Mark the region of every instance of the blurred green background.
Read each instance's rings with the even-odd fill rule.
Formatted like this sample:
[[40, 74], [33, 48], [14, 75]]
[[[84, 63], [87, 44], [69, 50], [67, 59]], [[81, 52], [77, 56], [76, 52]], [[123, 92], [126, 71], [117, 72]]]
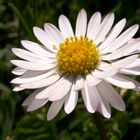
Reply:
[[[87, 112], [83, 104], [83, 102], [80, 98], [78, 105], [74, 111], [69, 115], [64, 114], [64, 110], [62, 109], [58, 116], [53, 120], [48, 122], [46, 119], [46, 115], [49, 105], [49, 104], [42, 108], [34, 112], [28, 113], [26, 111], [21, 105], [23, 101], [31, 91], [24, 91], [16, 93], [12, 92], [12, 86], [9, 82], [15, 77], [11, 73], [13, 66], [8, 62], [12, 59], [16, 57], [11, 53], [11, 47], [21, 47], [20, 40], [25, 39], [36, 41], [36, 39], [33, 35], [32, 30], [33, 26], [37, 26], [42, 27], [45, 22], [50, 22], [57, 25], [57, 21], [60, 14], [65, 14], [69, 18], [74, 28], [76, 17], [80, 9], [83, 8], [87, 11], [89, 17], [97, 10], [101, 12], [103, 16], [111, 11], [115, 12], [116, 18], [115, 23], [119, 20], [125, 17], [127, 18], [127, 23], [126, 28], [136, 23], [140, 24], [140, 0], [105, 0], [107, 1], [99, 0], [30, 0], [0, 0], [0, 140], [99, 140], [99, 135], [96, 127], [95, 122], [93, 115]], [[102, 118], [108, 135], [110, 140], [140, 140], [140, 94], [133, 91], [127, 91], [120, 89], [119, 90], [126, 104], [126, 112], [119, 112], [112, 108], [112, 115], [111, 119]], [[136, 37], [140, 36], [140, 30], [136, 35]], [[140, 77], [137, 77], [138, 82], [139, 81]]]

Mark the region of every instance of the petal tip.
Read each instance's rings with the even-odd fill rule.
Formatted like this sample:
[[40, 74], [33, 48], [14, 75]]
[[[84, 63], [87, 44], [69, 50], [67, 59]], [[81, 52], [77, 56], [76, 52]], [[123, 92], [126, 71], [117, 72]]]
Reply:
[[33, 29], [33, 33], [36, 34], [39, 32], [37, 31], [43, 30], [38, 27], [34, 26]]
[[47, 120], [49, 121], [53, 119], [55, 117], [53, 117], [49, 115], [47, 115]]

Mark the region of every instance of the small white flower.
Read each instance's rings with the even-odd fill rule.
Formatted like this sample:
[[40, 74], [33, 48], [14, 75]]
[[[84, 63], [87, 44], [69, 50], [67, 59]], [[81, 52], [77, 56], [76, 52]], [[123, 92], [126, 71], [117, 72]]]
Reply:
[[27, 40], [21, 41], [21, 43], [25, 49], [13, 48], [12, 50], [16, 56], [17, 56], [23, 60], [11, 60], [12, 63], [17, 66], [12, 72], [14, 74], [19, 76], [11, 81], [15, 86], [14, 91], [18, 91], [26, 89], [37, 89], [32, 93], [30, 94], [28, 98], [24, 101], [23, 106], [27, 106], [27, 111], [32, 111], [41, 107], [49, 101], [53, 101], [48, 112], [47, 119], [50, 120], [56, 116], [64, 104], [64, 109], [67, 114], [72, 112], [77, 104], [78, 96], [81, 92], [86, 108], [90, 113], [99, 112], [106, 118], [110, 118], [111, 114], [110, 105], [121, 111], [125, 111], [125, 105], [121, 97], [112, 86], [111, 84], [122, 88], [131, 89], [138, 91], [140, 90], [140, 84], [128, 76], [131, 75], [140, 75], [140, 59], [138, 53], [140, 49], [140, 38], [133, 39], [133, 37], [136, 33], [138, 29], [138, 25], [134, 25], [122, 32], [123, 29], [126, 23], [126, 19], [121, 19], [113, 28], [114, 14], [110, 13], [102, 19], [100, 12], [94, 13], [87, 25], [87, 16], [86, 12], [83, 8], [78, 15], [76, 23], [76, 29], [74, 34], [71, 24], [68, 19], [63, 14], [59, 18], [59, 29], [50, 23], [45, 23], [44, 30], [37, 27], [32, 28], [36, 37], [42, 44], [38, 44]]

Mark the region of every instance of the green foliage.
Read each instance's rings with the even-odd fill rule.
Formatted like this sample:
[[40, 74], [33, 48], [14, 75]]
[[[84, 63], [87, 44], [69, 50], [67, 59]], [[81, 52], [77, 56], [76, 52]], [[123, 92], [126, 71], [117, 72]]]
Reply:
[[[69, 115], [64, 114], [63, 109], [56, 118], [50, 122], [46, 121], [46, 116], [48, 109], [49, 105], [31, 113], [27, 113], [21, 106], [22, 102], [26, 98], [30, 91], [26, 91], [18, 93], [12, 93], [12, 86], [10, 83], [14, 76], [11, 74], [12, 66], [9, 61], [15, 57], [11, 51], [11, 48], [16, 47], [21, 47], [20, 40], [24, 39], [28, 39], [33, 41], [37, 41], [32, 32], [32, 26], [38, 26], [43, 27], [44, 22], [51, 22], [56, 25], [58, 24], [57, 22], [59, 14], [64, 14], [69, 17], [72, 23], [73, 28], [74, 26], [76, 17], [78, 12], [81, 8], [85, 8], [89, 16], [90, 17], [94, 12], [98, 10], [104, 15], [111, 11], [115, 12], [116, 18], [116, 22], [124, 17], [128, 18], [127, 19], [127, 27], [132, 25], [136, 23], [140, 23], [140, 5], [139, 0], [129, 1], [131, 0], [118, 0], [114, 1], [90, 0], [62, 0], [60, 1], [48, 0], [0, 0], [0, 140], [96, 140], [100, 139], [100, 138], [93, 115], [88, 113], [84, 107], [83, 102], [79, 101], [79, 103], [74, 112]], [[112, 118], [108, 120], [109, 119], [103, 119], [107, 133], [109, 136], [110, 140], [140, 140], [140, 97], [139, 93], [135, 93], [131, 91], [126, 91], [123, 97], [125, 101], [126, 105], [126, 112], [119, 112], [112, 108]], [[137, 35], [138, 37], [140, 34], [140, 30]]]

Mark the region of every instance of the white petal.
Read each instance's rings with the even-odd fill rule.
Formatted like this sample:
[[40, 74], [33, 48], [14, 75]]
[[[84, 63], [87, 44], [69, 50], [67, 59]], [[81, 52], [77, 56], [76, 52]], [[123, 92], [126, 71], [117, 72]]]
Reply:
[[111, 32], [107, 37], [105, 41], [99, 46], [100, 51], [101, 50], [105, 48], [119, 35], [125, 26], [126, 22], [126, 19], [123, 19], [117, 23], [114, 27]]
[[34, 62], [30, 62], [21, 60], [11, 60], [11, 63], [21, 68], [29, 70], [49, 70], [55, 67], [55, 64], [51, 63], [53, 64], [46, 63], [48, 62], [45, 63], [44, 61], [40, 61], [39, 63], [39, 61], [35, 63]]
[[[57, 90], [58, 91], [54, 91], [53, 90], [52, 95], [51, 95], [47, 98], [51, 101], [54, 101], [62, 99], [67, 93], [68, 95], [68, 93], [71, 89], [71, 81], [70, 83], [67, 79], [66, 81], [63, 81], [60, 88], [59, 86]], [[62, 87], [62, 85], [63, 85], [63, 86]]]
[[140, 92], [140, 83], [136, 81], [129, 78], [135, 85], [135, 88], [133, 90]]
[[[119, 76], [119, 78], [117, 78], [117, 80], [121, 80], [119, 82], [122, 82], [123, 80], [127, 80], [128, 82], [133, 83], [134, 86], [133, 90], [135, 90], [135, 91], [140, 91], [140, 83], [138, 83], [138, 82], [124, 75], [121, 74], [117, 74], [117, 77]], [[130, 87], [127, 87], [130, 86], [128, 85], [128, 86], [126, 85], [126, 87], [124, 88], [129, 89]], [[113, 83], [111, 80], [112, 84], [114, 84], [115, 85], [116, 83]], [[120, 88], [122, 85], [120, 85]], [[117, 87], [119, 84], [118, 84]], [[120, 77], [121, 77], [121, 78]], [[114, 79], [113, 79], [114, 80]], [[108, 80], [107, 81], [108, 81]], [[109, 81], [110, 82], [110, 81]]]
[[97, 88], [98, 94], [96, 94], [98, 97], [98, 104], [97, 111], [101, 113], [104, 117], [109, 118], [111, 117], [111, 111], [110, 106], [108, 102], [102, 95], [100, 92], [102, 92], [102, 88], [101, 90], [99, 86], [98, 88], [99, 84], [96, 88]]
[[17, 86], [13, 88], [13, 91], [17, 91], [15, 92], [20, 91], [21, 91], [25, 89], [25, 88], [18, 86]]
[[67, 114], [71, 113], [74, 109], [77, 103], [78, 97], [78, 92], [74, 91], [71, 90], [69, 94], [67, 95], [66, 100], [64, 106], [65, 106], [64, 109]]
[[90, 102], [93, 110], [96, 111], [99, 103], [99, 94], [98, 96], [99, 93], [96, 87], [94, 86], [92, 87], [88, 87], [88, 91], [89, 95], [88, 93], [90, 101]]
[[36, 37], [48, 50], [52, 52], [56, 52], [56, 49], [55, 51], [52, 45], [54, 45], [53, 41], [51, 40], [45, 31], [37, 27], [35, 27], [34, 26], [33, 31]]
[[128, 68], [124, 69], [120, 69], [120, 73], [126, 74], [129, 75], [140, 75], [140, 67], [132, 67], [134, 68], [130, 68], [126, 69]]
[[27, 97], [22, 104], [22, 106], [28, 106], [33, 99], [35, 98], [36, 94], [37, 94], [43, 89], [38, 89], [36, 90]]
[[135, 84], [124, 76], [120, 74], [117, 74], [111, 77], [105, 79], [112, 84], [117, 86], [120, 87], [128, 89], [132, 89], [135, 88]]
[[99, 69], [102, 70], [104, 70], [106, 73], [107, 70], [116, 69], [125, 68], [130, 64], [134, 62], [138, 59], [139, 56], [137, 55], [131, 55], [133, 56], [129, 56], [122, 59], [118, 59], [118, 60], [111, 63], [107, 63], [103, 61], [101, 61], [101, 65], [99, 65]]
[[40, 61], [41, 58], [36, 58], [34, 54], [32, 54], [29, 52], [22, 49], [16, 48], [12, 48], [13, 53], [20, 58], [28, 61], [33, 62], [37, 61], [39, 59]]
[[119, 72], [119, 69], [125, 67], [129, 64], [136, 60], [138, 56], [139, 55], [132, 55], [134, 56], [130, 56], [117, 61], [112, 63], [113, 64], [108, 65], [108, 68], [104, 68], [106, 69], [104, 71], [94, 70], [92, 73], [93, 76], [98, 78], [102, 78], [100, 79], [110, 77], [114, 75]]
[[77, 37], [84, 36], [85, 36], [86, 32], [87, 24], [87, 15], [85, 10], [83, 9], [81, 10], [80, 11], [77, 18], [76, 25], [76, 30], [75, 34]]
[[39, 99], [47, 98], [51, 101], [58, 100], [62, 98], [67, 94], [71, 87], [71, 82], [63, 78], [60, 79], [60, 80], [48, 87], [37, 95], [36, 98]]
[[106, 36], [110, 30], [113, 24], [114, 20], [114, 15], [115, 14], [111, 13], [107, 15], [103, 20], [100, 26], [100, 29], [98, 34], [94, 41], [95, 41], [96, 46], [97, 45], [104, 40]]
[[[111, 112], [109, 104], [105, 101], [103, 103], [102, 101], [98, 107], [98, 110], [104, 117], [109, 118], [111, 117]], [[102, 98], [102, 100], [103, 100], [103, 99]]]
[[12, 72], [13, 74], [18, 75], [23, 75], [27, 70], [17, 67], [13, 69]]
[[121, 97], [111, 85], [104, 81], [102, 81], [101, 85], [100, 83], [98, 87], [101, 89], [101, 92], [100, 92], [105, 99], [115, 108], [121, 111], [124, 111], [125, 109], [125, 105]]
[[39, 60], [43, 61], [46, 61], [52, 63], [57, 60], [53, 59], [51, 59], [40, 56], [37, 55], [25, 50], [17, 48], [12, 48], [13, 53], [15, 54], [19, 57], [25, 60], [27, 60], [31, 62], [41, 61]]
[[92, 74], [95, 78], [96, 77], [100, 79], [100, 78], [103, 79], [101, 78], [106, 78], [114, 75], [119, 71], [119, 67], [117, 68], [118, 67], [113, 67], [104, 71], [102, 71], [96, 70], [92, 72]]
[[57, 48], [59, 48], [59, 44], [63, 42], [64, 41], [64, 37], [63, 39], [61, 32], [57, 29], [57, 27], [52, 24], [48, 23], [45, 23], [44, 27], [45, 31], [51, 40], [52, 40], [53, 43], [52, 46], [53, 44], [56, 45]]
[[61, 100], [60, 100], [52, 102], [52, 103], [47, 114], [47, 119], [48, 121], [54, 118], [59, 112], [63, 105], [64, 101], [63, 99]]
[[56, 56], [56, 54], [50, 52], [45, 49], [46, 48], [42, 46], [34, 42], [33, 42], [26, 40], [22, 40], [21, 43], [23, 46], [23, 47], [32, 52], [38, 56], [41, 56], [49, 58], [55, 58]]
[[34, 89], [48, 86], [52, 84], [57, 81], [60, 77], [59, 75], [52, 75], [43, 79], [38, 80], [31, 82], [21, 84], [20, 87], [28, 89]]
[[[140, 91], [140, 83], [139, 83], [136, 81], [126, 76], [121, 74], [117, 74], [117, 78], [118, 76], [121, 77], [123, 79], [127, 80], [132, 83], [133, 83], [134, 87], [133, 90], [138, 91]], [[126, 88], [128, 88], [127, 86]], [[113, 84], [114, 84], [114, 83], [113, 82]], [[120, 87], [121, 87], [121, 86], [120, 85]]]
[[101, 80], [95, 77], [90, 74], [86, 76], [86, 82], [88, 86], [94, 86], [100, 83], [101, 81]]
[[74, 36], [74, 35], [71, 24], [67, 17], [63, 15], [62, 14], [59, 18], [59, 25], [60, 31], [61, 31], [64, 38], [69, 38], [70, 36]]
[[19, 84], [31, 82], [45, 78], [53, 74], [55, 74], [55, 70], [51, 70], [49, 71], [44, 71], [46, 72], [42, 71], [44, 72], [40, 71], [42, 72], [38, 71], [28, 71], [24, 73], [25, 74], [12, 80], [11, 83]]
[[83, 89], [81, 91], [84, 102], [87, 109], [90, 113], [94, 113], [95, 111], [92, 106], [91, 99], [90, 98], [90, 94], [94, 94], [93, 93], [89, 93], [89, 92], [86, 82], [85, 85]]
[[140, 58], [136, 59], [133, 63], [131, 63], [127, 66], [125, 67], [127, 68], [131, 68], [135, 67], [140, 66]]
[[132, 63], [140, 56], [138, 55], [131, 55], [133, 56], [129, 56], [125, 58], [124, 58], [112, 63], [113, 67], [115, 67], [124, 68], [131, 63]]
[[48, 99], [33, 99], [29, 104], [27, 108], [27, 111], [30, 112], [38, 109], [44, 105], [48, 102]]
[[106, 70], [111, 67], [112, 67], [112, 63], [108, 63], [108, 62], [101, 61], [99, 66], [98, 67], [99, 70]]
[[72, 87], [73, 91], [76, 91], [82, 89], [84, 87], [84, 83], [83, 78], [79, 77], [79, 79], [78, 77], [75, 83], [73, 83]]
[[136, 39], [136, 40], [131, 41], [133, 42], [128, 43], [119, 49], [115, 51], [108, 55], [102, 57], [102, 59], [107, 60], [112, 60], [122, 57], [129, 55], [137, 50], [140, 46], [140, 39]]
[[100, 28], [99, 29], [101, 21], [101, 16], [100, 12], [97, 12], [93, 14], [88, 24], [87, 33], [87, 37], [91, 38], [93, 41], [94, 41], [98, 33]]
[[132, 26], [125, 31], [115, 40], [109, 45], [107, 50], [105, 51], [112, 52], [120, 47], [126, 43], [134, 36], [137, 31], [139, 27], [138, 25], [134, 25]]

